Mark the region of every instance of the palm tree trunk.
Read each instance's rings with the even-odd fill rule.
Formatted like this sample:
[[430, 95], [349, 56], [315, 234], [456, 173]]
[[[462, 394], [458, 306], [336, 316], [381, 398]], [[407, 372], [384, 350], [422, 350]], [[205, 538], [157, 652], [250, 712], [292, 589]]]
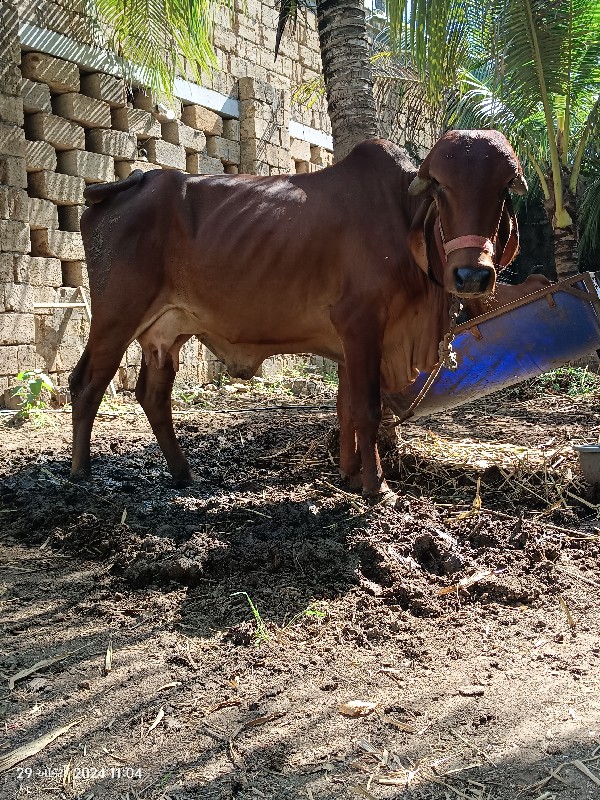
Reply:
[[378, 135], [377, 117], [373, 91], [373, 81], [369, 56], [369, 46], [367, 38], [365, 8], [363, 0], [317, 0], [317, 17], [324, 78], [327, 93], [328, 111], [332, 127], [335, 161], [346, 156], [354, 146], [365, 139], [374, 138]]
[[[568, 226], [562, 227], [556, 226], [556, 206], [553, 192], [550, 188], [550, 198], [544, 204], [547, 215], [553, 228], [554, 252], [558, 280], [578, 273], [578, 236], [577, 213], [577, 196], [570, 190], [568, 182], [569, 175], [566, 169], [561, 171], [563, 207], [572, 221]], [[552, 183], [548, 182], [549, 187], [552, 187]]]
[[573, 275], [578, 273], [578, 246], [577, 235], [572, 225], [567, 228], [554, 228], [554, 250], [557, 275], [559, 279]]

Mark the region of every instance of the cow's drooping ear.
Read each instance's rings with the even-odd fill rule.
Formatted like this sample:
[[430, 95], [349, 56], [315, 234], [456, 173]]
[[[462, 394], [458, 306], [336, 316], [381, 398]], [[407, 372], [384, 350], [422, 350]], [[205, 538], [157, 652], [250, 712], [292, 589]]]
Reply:
[[436, 203], [427, 198], [421, 205], [414, 218], [410, 229], [408, 233], [408, 242], [410, 251], [414, 260], [423, 272], [428, 275], [429, 273], [429, 261], [428, 246], [430, 242], [433, 242], [433, 227], [437, 214]]
[[412, 196], [417, 196], [427, 191], [431, 184], [431, 180], [422, 178], [417, 174], [409, 186], [408, 190], [408, 194]]
[[518, 195], [524, 195], [528, 190], [528, 186], [525, 178], [522, 174], [518, 174], [511, 182], [508, 187], [510, 191]]
[[498, 231], [496, 252], [498, 260], [497, 266], [501, 269], [510, 265], [516, 256], [519, 250], [519, 234], [517, 221], [512, 202], [509, 195], [507, 195]]
[[429, 189], [431, 182], [429, 171], [429, 166], [431, 158], [431, 150], [422, 163], [416, 175], [409, 186], [408, 191], [409, 195], [416, 196], [425, 192]]

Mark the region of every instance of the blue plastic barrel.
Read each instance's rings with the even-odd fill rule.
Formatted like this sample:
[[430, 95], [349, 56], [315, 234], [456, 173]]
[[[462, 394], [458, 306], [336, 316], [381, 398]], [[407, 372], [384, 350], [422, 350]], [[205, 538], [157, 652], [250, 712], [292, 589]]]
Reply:
[[[458, 364], [455, 370], [443, 367], [425, 395], [409, 417], [415, 418], [450, 409], [500, 390], [585, 356], [600, 348], [600, 287], [593, 273], [586, 273], [559, 282], [488, 314], [477, 317], [457, 327], [453, 345]], [[400, 394], [386, 395], [386, 400], [397, 415], [403, 418], [430, 375], [422, 372], [415, 382]]]

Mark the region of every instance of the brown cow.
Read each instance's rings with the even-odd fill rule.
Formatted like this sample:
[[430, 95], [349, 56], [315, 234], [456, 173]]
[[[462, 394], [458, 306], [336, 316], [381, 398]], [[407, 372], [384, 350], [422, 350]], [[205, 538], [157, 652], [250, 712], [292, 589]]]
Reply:
[[526, 191], [520, 164], [505, 137], [496, 131], [454, 131], [440, 139], [416, 174], [399, 148], [383, 139], [363, 142], [337, 165], [311, 175], [265, 176], [191, 176], [175, 171], [135, 172], [123, 182], [88, 187], [84, 194], [89, 205], [80, 221], [88, 265], [93, 316], [88, 343], [70, 379], [73, 408], [73, 476], [87, 476], [90, 471], [90, 435], [100, 400], [128, 345], [137, 338], [145, 354], [136, 391], [177, 485], [192, 481], [190, 468], [173, 432], [170, 398], [181, 345], [194, 334], [224, 362], [233, 377], [251, 378], [265, 358], [274, 354], [313, 352], [341, 364], [338, 406], [341, 432], [340, 473], [356, 483], [362, 469], [363, 494], [374, 498], [388, 493], [375, 444], [381, 417], [381, 391], [395, 393], [436, 364], [438, 343], [448, 328], [452, 294], [471, 299], [495, 292], [496, 268], [510, 263], [518, 250], [518, 235], [508, 191]]

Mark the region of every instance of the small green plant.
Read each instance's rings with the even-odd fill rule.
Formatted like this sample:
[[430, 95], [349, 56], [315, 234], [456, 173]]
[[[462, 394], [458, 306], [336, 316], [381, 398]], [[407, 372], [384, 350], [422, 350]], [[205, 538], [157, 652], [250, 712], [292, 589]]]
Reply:
[[54, 391], [54, 387], [50, 378], [44, 373], [39, 370], [26, 370], [19, 373], [16, 378], [19, 383], [12, 392], [12, 396], [19, 398], [20, 406], [17, 412], [17, 417], [24, 420], [35, 418], [37, 414], [48, 407], [45, 397], [46, 393]]
[[241, 595], [246, 598], [254, 618], [256, 626], [254, 633], [254, 639], [257, 646], [261, 644], [269, 641], [270, 637], [266, 626], [261, 617], [259, 612], [247, 592], [241, 591], [233, 593], [232, 597]]
[[544, 374], [540, 375], [538, 379], [539, 383], [544, 390], [550, 391], [571, 396], [578, 396], [592, 393], [600, 390], [600, 377], [596, 374], [587, 368], [573, 367], [569, 366], [560, 368]]
[[288, 628], [295, 624], [298, 621], [302, 619], [306, 619], [320, 623], [324, 621], [327, 617], [327, 612], [319, 609], [316, 602], [312, 602], [306, 609], [294, 615], [285, 627]]

